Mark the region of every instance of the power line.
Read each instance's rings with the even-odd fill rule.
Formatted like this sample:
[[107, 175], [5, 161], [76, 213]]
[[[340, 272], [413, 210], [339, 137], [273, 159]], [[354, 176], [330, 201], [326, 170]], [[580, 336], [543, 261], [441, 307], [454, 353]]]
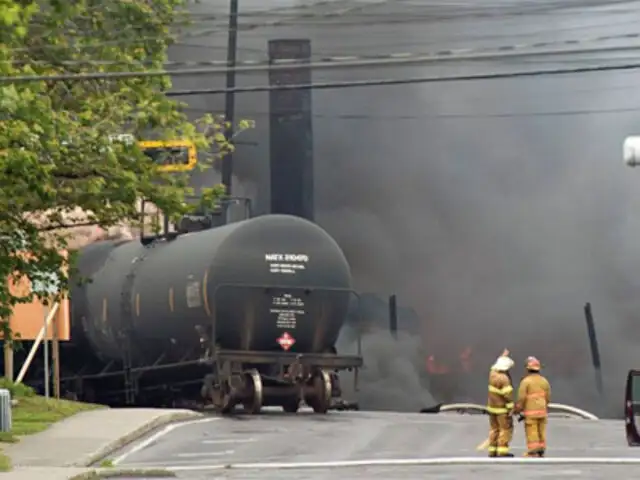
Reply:
[[[311, 115], [315, 118], [337, 119], [344, 120], [387, 120], [391, 121], [408, 120], [449, 119], [473, 119], [539, 117], [574, 116], [627, 113], [640, 111], [640, 106], [635, 107], [602, 109], [587, 109], [565, 110], [534, 112], [505, 112], [483, 113], [474, 114], [472, 113], [448, 114], [444, 113], [432, 114], [408, 115], [388, 115], [345, 113], [330, 113], [324, 114], [320, 113]], [[243, 111], [243, 115], [250, 118], [256, 116], [269, 116], [270, 112]], [[186, 107], [182, 110], [189, 112], [210, 113], [207, 109]], [[300, 113], [297, 111], [293, 111], [289, 112], [285, 111], [284, 113]]]
[[[468, 11], [463, 15], [439, 14], [427, 11], [403, 11], [372, 13], [361, 11], [372, 5], [360, 4], [355, 6], [320, 12], [277, 12], [241, 12], [239, 15], [246, 20], [252, 20], [253, 23], [244, 24], [240, 26], [241, 29], [252, 30], [263, 27], [288, 26], [321, 25], [332, 28], [359, 25], [382, 25], [433, 22], [445, 20], [457, 20], [468, 16]], [[196, 22], [214, 21], [222, 17], [222, 15], [210, 14], [196, 14]], [[501, 10], [489, 15], [475, 14], [469, 15], [476, 17], [510, 16], [514, 15]], [[218, 30], [208, 28], [201, 31], [198, 35], [205, 35], [209, 33], [214, 33]], [[574, 27], [570, 29], [582, 28], [606, 27], [611, 24]], [[627, 20], [613, 23], [612, 26], [633, 23]], [[255, 21], [266, 18], [274, 18], [274, 20], [257, 22]], [[524, 12], [524, 14], [531, 14], [531, 12]], [[566, 30], [569, 28], [563, 28], [559, 30]], [[554, 32], [558, 30], [549, 30]]]
[[[238, 93], [261, 92], [283, 90], [328, 89], [335, 89], [361, 87], [382, 86], [434, 83], [461, 81], [492, 80], [497, 79], [520, 78], [544, 76], [553, 76], [586, 73], [616, 71], [627, 71], [640, 69], [640, 62], [631, 64], [595, 66], [564, 69], [538, 70], [492, 73], [454, 76], [426, 77], [419, 77], [399, 79], [387, 79], [352, 81], [324, 82], [305, 84], [281, 85], [267, 85], [240, 87], [233, 88], [233, 92]], [[229, 89], [219, 88], [217, 89], [197, 89], [167, 92], [167, 97], [174, 97], [195, 95], [222, 94], [227, 93]]]
[[[272, 21], [240, 25], [238, 29], [242, 31], [250, 31], [262, 27], [287, 26], [295, 26], [294, 21], [298, 19], [314, 18], [318, 17], [334, 19], [355, 11], [350, 8], [335, 10], [335, 11], [312, 13], [299, 13], [291, 12], [289, 16]], [[81, 50], [99, 48], [103, 46], [114, 45], [138, 44], [140, 42], [157, 40], [165, 37], [140, 37], [135, 39], [121, 39], [86, 45], [75, 45], [71, 47], [64, 45], [41, 45], [36, 48], [40, 50], [60, 50], [72, 48]], [[196, 38], [217, 33], [226, 33], [228, 28], [223, 24], [197, 31], [180, 33], [179, 38]], [[588, 40], [586, 41], [601, 41], [622, 39], [639, 38], [639, 34], [633, 32], [625, 34], [607, 35]], [[393, 20], [394, 15], [378, 14], [382, 17], [381, 22], [392, 23], [397, 23], [399, 20]], [[407, 15], [410, 22], [433, 20], [430, 15], [422, 19], [413, 15]], [[370, 24], [370, 19], [364, 14], [359, 14], [364, 16], [360, 24], [364, 26]], [[333, 2], [320, 2], [307, 7], [303, 6], [298, 8], [311, 8], [328, 4]], [[18, 47], [8, 51], [31, 51], [30, 47]], [[560, 43], [583, 43], [583, 40], [571, 39]], [[335, 23], [326, 26], [354, 26], [351, 24]], [[250, 12], [239, 14], [248, 17], [256, 16]], [[287, 12], [280, 13], [276, 11], [273, 15], [287, 15]], [[524, 32], [523, 35], [535, 34], [540, 32]], [[256, 13], [269, 15], [269, 11]], [[210, 18], [215, 20], [216, 15], [212, 14]], [[486, 38], [500, 38], [500, 35]], [[129, 26], [133, 29], [140, 28], [135, 26]], [[198, 14], [191, 14], [191, 17], [198, 16]], [[202, 18], [207, 18], [207, 15], [202, 15]], [[558, 30], [567, 30], [565, 27]], [[553, 32], [558, 33], [555, 28]]]
[[[632, 46], [618, 46], [583, 48], [575, 48], [576, 45], [596, 43], [610, 40], [612, 37], [592, 37], [592, 38], [519, 44], [503, 45], [495, 47], [483, 47], [434, 50], [429, 52], [396, 52], [388, 54], [370, 54], [348, 55], [316, 56], [311, 64], [304, 64], [313, 68], [316, 64], [323, 63], [368, 62], [352, 66], [377, 66], [374, 62], [391, 60], [395, 64], [419, 63], [433, 61], [495, 59], [496, 58], [545, 55], [559, 55], [595, 53], [603, 53], [614, 51], [640, 50], [640, 45]], [[150, 62], [135, 62], [80, 60], [62, 61], [56, 63], [60, 65], [95, 66], [149, 66]], [[163, 63], [165, 67], [173, 67], [188, 68], [208, 66], [228, 66], [228, 60], [209, 60], [207, 61], [171, 61]], [[269, 65], [268, 59], [262, 58], [236, 62], [240, 67], [246, 67], [243, 71], [252, 71], [256, 68]], [[13, 61], [7, 60], [0, 63], [39, 65], [52, 65], [48, 61]], [[292, 59], [278, 59], [274, 64], [300, 64], [300, 60]], [[548, 47], [569, 45], [574, 48], [549, 50]], [[625, 34], [616, 38], [632, 38]], [[633, 36], [640, 38], [640, 33]]]
[[[79, 50], [100, 48], [104, 46], [135, 44], [142, 42], [164, 39], [164, 36], [148, 36], [131, 39], [122, 39], [100, 42], [95, 44], [70, 46], [64, 45], [42, 45], [35, 47], [20, 47], [7, 49], [11, 52], [27, 52], [33, 49], [42, 50], [62, 50], [71, 48]], [[640, 38], [640, 33], [631, 32], [622, 34], [605, 35], [584, 39], [572, 39], [554, 42], [540, 42], [540, 45], [573, 44]], [[198, 31], [190, 31], [182, 32], [178, 35], [178, 39], [191, 39], [217, 33], [227, 33], [228, 27], [221, 24]], [[286, 17], [270, 22], [265, 22], [258, 24], [245, 24], [238, 27], [239, 31], [250, 31], [260, 27], [289, 26], [296, 26], [291, 22], [299, 17]], [[299, 18], [304, 18], [316, 16], [323, 16], [333, 18], [346, 12], [338, 10], [333, 12], [328, 12], [301, 14]], [[489, 36], [487, 38], [513, 37], [515, 35]], [[366, 26], [370, 23], [365, 17], [360, 25]], [[520, 35], [532, 35], [540, 32], [525, 32]], [[349, 24], [334, 24], [329, 26], [354, 26]], [[415, 17], [411, 17], [412, 22], [418, 21]], [[132, 29], [141, 28], [132, 25]], [[172, 45], [180, 46], [179, 42]], [[389, 19], [388, 14], [383, 17]], [[326, 2], [320, 2], [320, 6]], [[423, 20], [428, 21], [430, 17]], [[558, 29], [552, 31], [557, 33]], [[506, 48], [502, 46], [497, 49]], [[537, 41], [531, 44], [536, 45]], [[252, 14], [244, 14], [250, 16]]]
[[[59, 81], [75, 81], [117, 79], [144, 78], [166, 76], [192, 76], [225, 73], [229, 71], [230, 67], [212, 67], [210, 68], [167, 70], [83, 73], [76, 74], [40, 75], [6, 76], [0, 78], [0, 84], [42, 81], [54, 82]], [[410, 57], [391, 58], [375, 60], [366, 60], [302, 63], [293, 61], [289, 63], [272, 65], [247, 65], [235, 68], [235, 71], [253, 72], [286, 69], [295, 69], [304, 68], [321, 69], [355, 67], [402, 65], [425, 63], [432, 62], [440, 58], [426, 57], [414, 58]], [[624, 65], [604, 65], [592, 67], [579, 67], [571, 69], [549, 70], [540, 70], [540, 75], [552, 75], [560, 72], [575, 73], [581, 73], [595, 71], [622, 70], [630, 70], [638, 68], [639, 64], [633, 63]], [[528, 72], [520, 72], [519, 76], [532, 75]], [[454, 55], [450, 58], [461, 59], [464, 57]]]

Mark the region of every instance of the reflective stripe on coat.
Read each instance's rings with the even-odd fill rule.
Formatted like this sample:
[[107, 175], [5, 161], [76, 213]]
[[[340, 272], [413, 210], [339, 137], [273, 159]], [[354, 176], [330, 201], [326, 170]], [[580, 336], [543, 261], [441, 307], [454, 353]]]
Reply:
[[550, 402], [551, 389], [550, 384], [547, 379], [538, 373], [531, 373], [522, 379], [518, 391], [518, 395], [516, 407], [516, 412], [521, 413], [527, 418], [542, 418], [548, 416], [547, 408]]
[[491, 370], [489, 379], [487, 409], [490, 414], [495, 414], [497, 415], [509, 413], [514, 407], [513, 398], [513, 388], [509, 376], [503, 372], [495, 371]]

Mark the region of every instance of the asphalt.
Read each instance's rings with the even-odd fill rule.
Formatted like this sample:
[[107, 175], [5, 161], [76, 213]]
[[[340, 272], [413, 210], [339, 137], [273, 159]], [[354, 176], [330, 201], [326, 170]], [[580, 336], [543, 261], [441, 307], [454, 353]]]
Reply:
[[[117, 453], [114, 458], [118, 468], [166, 468], [174, 471], [182, 478], [196, 479], [203, 478], [332, 478], [338, 473], [341, 478], [415, 478], [430, 474], [438, 478], [487, 477], [492, 474], [516, 474], [521, 478], [552, 476], [564, 478], [632, 478], [640, 461], [638, 451], [626, 446], [623, 421], [589, 420], [554, 418], [549, 425], [548, 458], [522, 464], [508, 464], [504, 461], [487, 459], [484, 453], [476, 451], [476, 446], [487, 437], [487, 417], [476, 415], [442, 414], [437, 415], [376, 412], [337, 412], [321, 416], [308, 412], [290, 415], [273, 411], [257, 417], [239, 415], [233, 418], [213, 417], [183, 424], [166, 433], [160, 432]], [[514, 462], [527, 462], [522, 457], [524, 441], [522, 429], [517, 427], [513, 443]], [[616, 464], [625, 461], [636, 462], [630, 465]]]

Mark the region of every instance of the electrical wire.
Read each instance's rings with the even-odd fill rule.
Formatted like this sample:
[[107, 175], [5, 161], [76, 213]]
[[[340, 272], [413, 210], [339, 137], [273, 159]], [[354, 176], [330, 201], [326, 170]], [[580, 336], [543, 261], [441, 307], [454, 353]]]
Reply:
[[[358, 7], [344, 8], [328, 12], [304, 13], [284, 18], [280, 18], [275, 21], [241, 25], [237, 30], [246, 32], [261, 27], [285, 26], [308, 25], [306, 24], [290, 23], [298, 18], [326, 17], [332, 19], [334, 25], [341, 26], [335, 22], [336, 17], [355, 11], [363, 5], [361, 3]], [[146, 37], [142, 36], [134, 40], [130, 39], [124, 39], [102, 42], [92, 45], [75, 45], [71, 47], [58, 45], [42, 45], [34, 48], [41, 50], [73, 48], [79, 50], [98, 48], [111, 45], [137, 45], [142, 42], [160, 40], [166, 37]], [[181, 32], [179, 39], [192, 39], [217, 33], [228, 33], [228, 27], [225, 21], [219, 24], [200, 31]], [[630, 38], [638, 38], [634, 31], [627, 34], [622, 34], [603, 36], [594, 40], [610, 40]], [[517, 35], [537, 35], [545, 32], [525, 32], [500, 36], [496, 35], [485, 37], [488, 39], [505, 38]], [[610, 24], [581, 26], [581, 28], [599, 28], [634, 22], [626, 21]], [[425, 22], [433, 20], [431, 16], [421, 19], [413, 15], [409, 15], [406, 21], [417, 22]], [[324, 1], [306, 6], [296, 8], [312, 8], [338, 2]], [[370, 19], [363, 17], [361, 21], [354, 24], [365, 26], [371, 24]], [[386, 14], [381, 16], [381, 21], [388, 20], [394, 23], [393, 14]], [[29, 51], [33, 49], [25, 46], [7, 50], [11, 51]], [[584, 43], [583, 39], [561, 41], [557, 43]], [[556, 35], [559, 31], [576, 29], [577, 27], [556, 29], [552, 30]], [[485, 38], [480, 36], [476, 37], [468, 37], [469, 40], [476, 40]], [[247, 12], [240, 15], [252, 17], [252, 12]], [[134, 29], [139, 28], [133, 25], [128, 27]], [[283, 15], [276, 11], [273, 15]], [[266, 11], [257, 13], [265, 14], [269, 12]], [[378, 46], [371, 45], [371, 49]], [[216, 18], [212, 13], [211, 18]], [[197, 17], [199, 14], [191, 14]], [[354, 26], [350, 24], [346, 26]]]
[[[503, 9], [495, 10], [490, 13], [484, 12], [457, 14], [418, 13], [426, 10], [401, 12], [388, 12], [369, 14], [360, 11], [365, 8], [376, 6], [376, 3], [344, 8], [325, 12], [301, 13], [296, 14], [292, 12], [286, 18], [279, 14], [270, 15], [264, 14], [256, 16], [250, 12], [241, 13], [247, 21], [254, 17], [263, 18], [271, 16], [275, 20], [246, 23], [241, 23], [239, 30], [249, 31], [267, 27], [282, 26], [322, 26], [326, 28], [335, 28], [364, 25], [391, 25], [440, 22], [448, 20], [457, 20], [470, 17], [479, 18], [507, 17], [517, 15], [527, 15], [540, 16], [531, 11], [515, 12], [509, 12]], [[204, 36], [220, 32], [220, 28], [209, 28], [193, 33], [193, 37]], [[597, 25], [595, 26], [585, 26], [581, 28], [600, 28], [608, 25]], [[628, 21], [622, 22], [616, 22], [611, 26], [634, 22]], [[593, 12], [580, 12], [584, 14], [593, 15]], [[558, 15], [558, 11], [554, 11], [554, 15]], [[558, 29], [552, 31], [557, 34]], [[223, 23], [218, 25], [223, 27]]]
[[[308, 23], [296, 24], [295, 20], [321, 17], [332, 20], [333, 25], [329, 24], [324, 26], [342, 25], [334, 20], [348, 14], [358, 12], [363, 8], [375, 6], [376, 2], [369, 4], [360, 4], [356, 6], [323, 12], [315, 12], [307, 13], [303, 11], [332, 4], [345, 5], [341, 2], [329, 1], [321, 1], [314, 3], [293, 8], [304, 10], [300, 12], [283, 11], [278, 9], [253, 12], [242, 12], [238, 13], [245, 19], [255, 17], [263, 18], [268, 17], [279, 17], [274, 21], [241, 25], [237, 30], [242, 31], [247, 31], [262, 27], [285, 26], [308, 25]], [[214, 20], [219, 17], [222, 21], [201, 31], [183, 32], [179, 38], [196, 38], [217, 33], [224, 33], [228, 31], [227, 14], [212, 14], [192, 13], [188, 17], [202, 23], [206, 19]], [[384, 14], [369, 14], [358, 13], [362, 18], [355, 25], [369, 26], [376, 16], [380, 16], [380, 24], [386, 23], [395, 24], [402, 21], [395, 17], [399, 16], [406, 17], [405, 20], [412, 23], [434, 21], [433, 15], [429, 14], [422, 18], [414, 14], [388, 12]], [[110, 41], [93, 45], [77, 45], [71, 48], [83, 49], [99, 48], [104, 45], [123, 45], [128, 43], [139, 44], [139, 42], [162, 39], [165, 37], [141, 37], [132, 43], [130, 39]], [[579, 28], [595, 28], [608, 27], [634, 22], [627, 20], [610, 24], [580, 26]], [[71, 47], [56, 45], [41, 45], [37, 49], [63, 49]], [[579, 27], [565, 28], [546, 30], [555, 33], [566, 30], [573, 30]], [[496, 35], [486, 37], [487, 39], [513, 37], [514, 33], [502, 36]], [[534, 35], [544, 33], [544, 32], [523, 32], [516, 35]], [[29, 51], [29, 48], [16, 48], [9, 51]], [[622, 38], [625, 35], [613, 35], [609, 39]], [[471, 41], [484, 38], [484, 37], [470, 37]], [[134, 29], [139, 28], [131, 24], [128, 28]]]
[[296, 90], [329, 89], [336, 89], [361, 87], [385, 86], [466, 81], [489, 80], [501, 79], [564, 75], [597, 72], [640, 70], [640, 62], [631, 64], [584, 67], [565, 69], [523, 71], [452, 76], [430, 77], [421, 77], [398, 79], [388, 79], [353, 81], [323, 82], [304, 84], [280, 85], [267, 85], [240, 87], [229, 89], [222, 88], [214, 89], [197, 89], [167, 92], [167, 97], [175, 97], [197, 95], [220, 94], [232, 92], [241, 93]]
[[[480, 60], [510, 57], [588, 54], [640, 50], [640, 45], [592, 47], [588, 48], [575, 48], [575, 45], [596, 43], [611, 40], [612, 36], [576, 40], [567, 40], [555, 42], [540, 42], [529, 44], [506, 45], [491, 47], [462, 48], [427, 52], [398, 52], [387, 54], [369, 54], [320, 57], [316, 56], [310, 64], [312, 68], [321, 63], [339, 63], [344, 66], [348, 62], [353, 62], [348, 66], [382, 66], [388, 63], [397, 65], [449, 60]], [[73, 66], [149, 66], [149, 62], [131, 62], [80, 60], [61, 60], [56, 65]], [[208, 61], [171, 61], [163, 63], [165, 67], [194, 67], [226, 65], [227, 60], [210, 60]], [[269, 59], [263, 59], [247, 60], [236, 62], [235, 72], [248, 72], [255, 71], [270, 64]], [[38, 65], [49, 66], [51, 62], [41, 61], [14, 61], [8, 60], [0, 62], [0, 64], [9, 63], [16, 65]], [[277, 59], [272, 63], [279, 64], [299, 64], [304, 62], [297, 59]], [[640, 33], [617, 35], [615, 39], [632, 39], [640, 38]], [[548, 48], [554, 46], [571, 46], [572, 48], [557, 49], [553, 50]]]
[[[473, 114], [469, 113], [453, 114], [434, 114], [412, 115], [379, 115], [348, 113], [320, 114], [313, 113], [311, 117], [316, 118], [350, 120], [359, 120], [370, 121], [387, 120], [391, 121], [406, 120], [451, 119], [482, 119], [499, 118], [544, 117], [597, 115], [627, 113], [636, 112], [640, 111], [640, 106], [635, 107], [602, 109], [585, 109], [531, 112], [502, 112]], [[270, 116], [271, 112], [242, 111], [242, 115], [249, 118]], [[186, 112], [203, 113], [211, 113], [208, 109], [186, 107], [182, 110]], [[299, 110], [285, 111], [277, 113], [285, 113], [300, 114]]]
[[[232, 68], [224, 67], [213, 67], [209, 68], [166, 70], [108, 72], [85, 73], [77, 74], [37, 75], [4, 76], [0, 77], [0, 84], [5, 84], [41, 81], [53, 82], [62, 81], [76, 81], [118, 79], [146, 78], [168, 76], [173, 77], [207, 75], [226, 73]], [[313, 70], [332, 68], [337, 68], [371, 66], [383, 66], [414, 63], [415, 64], [433, 62], [434, 58], [392, 58], [390, 59], [334, 62], [298, 63], [267, 65], [244, 66], [233, 68], [237, 71], [264, 71], [304, 69], [309, 68]], [[549, 75], [569, 73], [583, 73], [595, 71], [626, 70], [632, 70], [640, 67], [638, 63], [625, 64], [590, 66], [567, 69], [538, 70], [537, 75]], [[485, 74], [478, 76], [469, 76], [469, 78], [491, 78], [495, 75], [520, 76], [529, 76], [536, 75], [535, 72], [519, 72], [511, 74]], [[390, 82], [395, 82], [399, 80], [377, 80], [381, 85]], [[246, 88], [258, 88], [256, 87], [242, 87]]]

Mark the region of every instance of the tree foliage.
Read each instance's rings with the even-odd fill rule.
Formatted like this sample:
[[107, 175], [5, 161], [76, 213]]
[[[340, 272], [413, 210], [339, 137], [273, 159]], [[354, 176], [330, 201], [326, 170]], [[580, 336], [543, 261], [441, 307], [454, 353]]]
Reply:
[[[171, 85], [168, 77], [140, 77], [117, 80], [14, 82], [0, 85], [0, 279], [25, 275], [40, 285], [51, 284], [51, 278], [61, 278], [60, 287], [64, 290], [67, 280], [64, 256], [59, 253], [66, 245], [66, 229], [76, 224], [69, 221], [67, 213], [80, 208], [87, 214], [81, 221], [107, 227], [137, 218], [138, 199], [146, 198], [171, 218], [186, 213], [191, 207], [183, 200], [188, 191], [185, 177], [160, 172], [155, 164], [134, 144], [112, 140], [112, 135], [130, 134], [137, 138], [169, 139], [189, 138], [199, 146], [201, 152], [211, 146], [220, 154], [234, 148], [224, 140], [222, 122], [209, 116], [191, 124], [181, 111], [181, 106], [164, 95]], [[185, 0], [76, 0], [72, 2], [56, 0], [0, 0], [0, 76], [8, 76], [162, 69], [175, 28], [186, 20]], [[47, 294], [42, 287], [22, 296], [9, 291], [5, 282], [0, 280], [0, 318], [7, 318], [16, 303], [30, 301], [33, 294], [42, 298]], [[208, 201], [216, 201], [223, 192], [218, 185], [203, 195]], [[24, 251], [32, 252], [30, 256], [19, 255]]]

